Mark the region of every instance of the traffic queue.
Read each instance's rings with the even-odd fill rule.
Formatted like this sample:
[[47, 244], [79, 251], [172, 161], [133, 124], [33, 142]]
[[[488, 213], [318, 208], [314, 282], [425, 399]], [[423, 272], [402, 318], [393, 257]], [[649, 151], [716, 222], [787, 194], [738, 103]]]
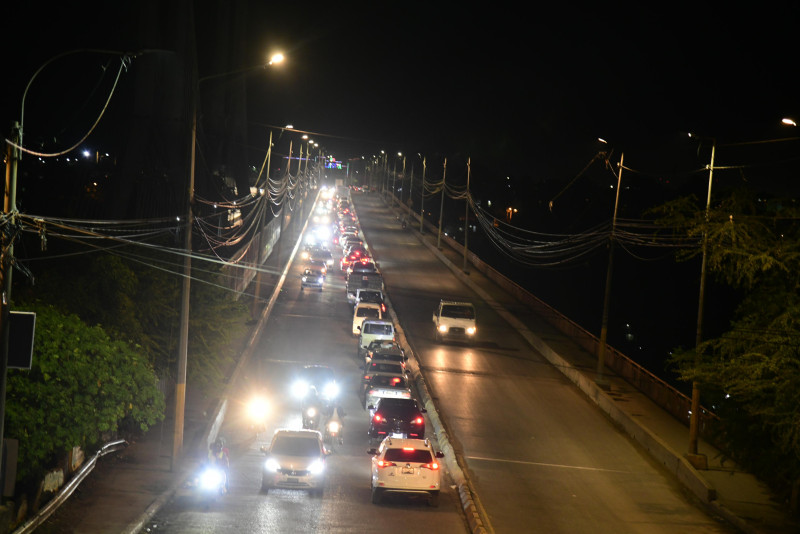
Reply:
[[[347, 303], [352, 306], [353, 319], [348, 328], [357, 340], [354, 355], [362, 372], [358, 388], [359, 400], [369, 421], [366, 443], [371, 461], [371, 478], [372, 502], [377, 505], [388, 495], [417, 496], [425, 499], [429, 506], [437, 506], [441, 487], [441, 452], [435, 451], [430, 439], [426, 437], [425, 410], [412, 394], [411, 378], [406, 366], [408, 358], [396, 338], [395, 326], [388, 314], [382, 276], [365, 240], [346, 189], [327, 199], [320, 197], [302, 250], [301, 291], [311, 287], [322, 292], [338, 261], [339, 271], [345, 282]], [[306, 365], [300, 371], [293, 385], [293, 393], [301, 402], [303, 430], [277, 430], [270, 446], [261, 448], [267, 456], [262, 475], [262, 493], [274, 488], [306, 489], [313, 495], [321, 495], [324, 487], [326, 457], [344, 443], [345, 414], [339, 403], [339, 386], [332, 368], [324, 365]], [[305, 458], [298, 460], [298, 453], [303, 451]]]

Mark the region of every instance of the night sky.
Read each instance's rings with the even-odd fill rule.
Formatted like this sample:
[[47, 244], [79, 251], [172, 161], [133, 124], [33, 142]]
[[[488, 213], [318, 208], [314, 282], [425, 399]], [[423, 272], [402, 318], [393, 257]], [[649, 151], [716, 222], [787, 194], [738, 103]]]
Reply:
[[[775, 137], [779, 118], [798, 112], [797, 38], [799, 4], [764, 2], [735, 5], [704, 2], [551, 4], [524, 13], [517, 4], [496, 2], [474, 7], [444, 3], [381, 5], [373, 3], [278, 4], [271, 2], [232, 2], [245, 15], [247, 28], [234, 38], [246, 57], [227, 58], [227, 69], [256, 64], [268, 50], [280, 47], [287, 55], [287, 64], [248, 94], [250, 120], [271, 125], [288, 124], [326, 138], [331, 148], [350, 155], [379, 150], [467, 155], [500, 173], [513, 172], [532, 180], [571, 176], [586, 162], [595, 138], [604, 137], [623, 150], [657, 150], [681, 131], [695, 131], [729, 141]], [[150, 2], [95, 2], [42, 8], [31, 3], [14, 3], [3, 19], [5, 51], [2, 116], [4, 128], [18, 118], [21, 95], [27, 80], [47, 58], [76, 47], [135, 49], [143, 47], [137, 14]], [[199, 54], [214, 53], [204, 48], [207, 32], [223, 32], [215, 2], [195, 2]], [[208, 75], [200, 57], [200, 76]], [[66, 91], [71, 81], [65, 78], [60, 88]]]
[[[285, 65], [253, 78], [247, 84], [246, 119], [255, 129], [247, 143], [265, 145], [268, 130], [290, 124], [312, 136], [340, 160], [379, 152], [427, 155], [431, 168], [447, 157], [456, 180], [463, 180], [466, 160], [472, 158], [474, 194], [484, 200], [494, 195], [522, 205], [515, 223], [569, 234], [611, 217], [613, 176], [600, 166], [595, 177], [572, 182], [599, 149], [598, 136], [608, 140], [607, 148], [652, 182], [630, 180], [642, 200], [625, 191], [620, 216], [638, 216], [644, 202], [659, 203], [672, 178], [708, 162], [708, 148], [687, 142], [686, 131], [716, 139], [719, 144], [797, 136], [797, 130], [779, 125], [782, 117], [800, 118], [797, 29], [800, 25], [800, 2], [539, 3], [528, 9], [517, 3], [493, 2], [472, 6], [462, 3], [280, 3], [219, 0], [194, 2], [199, 77], [259, 64], [268, 53], [279, 48], [288, 56]], [[27, 81], [46, 60], [65, 51], [81, 48], [132, 50], [155, 48], [190, 20], [186, 0], [94, 3], [47, 5], [18, 2], [4, 8], [2, 34], [5, 45], [1, 116], [4, 129], [20, 118], [20, 101]], [[615, 287], [629, 287], [612, 318], [621, 324], [648, 315], [653, 332], [665, 346], [692, 339], [696, 308], [695, 281], [670, 286], [675, 272], [671, 258], [647, 275], [641, 264], [622, 256]], [[90, 95], [107, 93], [95, 84], [99, 61], [76, 61], [43, 72], [26, 107], [26, 141], [36, 139], [53, 149], [66, 146], [86, 131]], [[522, 270], [527, 281], [540, 284], [541, 297], [574, 318], [596, 333], [605, 272], [605, 254], [599, 250], [593, 262], [579, 265], [556, 281], [543, 271]], [[766, 161], [784, 161], [790, 170], [773, 183], [797, 175], [797, 144], [777, 155], [720, 148], [718, 165], [760, 163], [732, 177], [719, 173], [719, 187], [768, 183]], [[106, 119], [87, 143], [103, 144], [103, 132], [126, 132], [130, 126], [113, 109], [126, 106], [139, 69], [154, 59], [150, 56], [134, 60]], [[142, 161], [186, 150], [161, 141], [155, 131], [151, 144], [143, 144]], [[175, 99], [172, 119], [178, 121], [186, 100]], [[702, 174], [691, 191], [703, 198], [705, 183]], [[211, 108], [203, 108], [204, 126], [210, 124]], [[696, 278], [696, 268], [683, 267], [689, 280]], [[553, 211], [546, 207], [555, 194], [560, 195]], [[615, 323], [611, 337], [622, 331]], [[143, 15], [157, 10], [160, 17]]]

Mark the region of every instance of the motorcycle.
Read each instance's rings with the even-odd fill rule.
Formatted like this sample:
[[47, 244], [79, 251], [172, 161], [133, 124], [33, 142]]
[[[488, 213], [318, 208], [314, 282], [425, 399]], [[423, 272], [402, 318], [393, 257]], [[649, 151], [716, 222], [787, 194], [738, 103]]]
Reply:
[[324, 443], [332, 448], [336, 445], [343, 445], [343, 437], [342, 435], [343, 425], [341, 421], [337, 419], [331, 418], [326, 422], [324, 436]]
[[194, 493], [196, 497], [208, 504], [212, 500], [224, 495], [227, 493], [227, 473], [222, 467], [211, 464], [204, 464], [196, 475], [188, 480], [184, 487]]
[[319, 406], [313, 405], [304, 407], [302, 417], [302, 425], [304, 429], [318, 430], [319, 428], [322, 411]]

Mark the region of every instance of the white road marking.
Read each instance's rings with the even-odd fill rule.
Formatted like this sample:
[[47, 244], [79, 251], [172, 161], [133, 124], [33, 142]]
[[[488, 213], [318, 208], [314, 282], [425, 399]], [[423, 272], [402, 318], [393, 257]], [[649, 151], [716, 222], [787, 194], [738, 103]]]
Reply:
[[504, 459], [473, 456], [467, 456], [467, 460], [474, 460], [492, 462], [499, 462], [550, 467], [579, 470], [606, 472], [625, 474], [630, 474], [630, 471], [624, 471], [609, 469], [578, 466], [573, 466], [557, 464]]

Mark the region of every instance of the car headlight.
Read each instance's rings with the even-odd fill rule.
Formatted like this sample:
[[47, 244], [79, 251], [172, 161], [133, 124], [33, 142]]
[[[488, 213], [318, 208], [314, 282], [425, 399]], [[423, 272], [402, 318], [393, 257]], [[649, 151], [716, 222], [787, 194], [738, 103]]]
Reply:
[[447, 332], [447, 326], [445, 325], [439, 325], [438, 328], [439, 332], [443, 333]]
[[470, 335], [474, 335], [476, 332], [476, 328], [474, 327], [468, 327], [466, 330], [467, 334]]
[[313, 407], [309, 407], [306, 411], [306, 416], [310, 417], [314, 417], [315, 416], [317, 412], [315, 408]]
[[338, 432], [340, 428], [340, 424], [338, 422], [334, 421], [330, 421], [327, 426], [329, 432], [333, 433], [337, 433]]
[[339, 386], [335, 383], [331, 382], [331, 383], [326, 384], [323, 390], [323, 394], [328, 398], [336, 398], [339, 393]]
[[323, 472], [325, 467], [325, 463], [321, 459], [317, 459], [311, 464], [310, 464], [308, 469], [310, 473], [314, 475], [318, 475]]
[[280, 469], [280, 465], [278, 461], [277, 460], [273, 458], [268, 458], [270, 459], [267, 459], [264, 465], [265, 470], [269, 472], [276, 472]]
[[318, 279], [318, 283], [322, 284], [324, 279], [323, 277], [319, 277]]
[[296, 382], [292, 385], [291, 389], [293, 396], [297, 398], [301, 398], [305, 397], [307, 393], [310, 385], [306, 382], [301, 380]]

